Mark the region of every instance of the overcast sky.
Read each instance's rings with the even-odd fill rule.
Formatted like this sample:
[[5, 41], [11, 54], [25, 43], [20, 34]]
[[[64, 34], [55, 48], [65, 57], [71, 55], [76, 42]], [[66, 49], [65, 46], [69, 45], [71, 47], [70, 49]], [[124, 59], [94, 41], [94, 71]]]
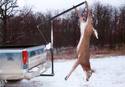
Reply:
[[[35, 11], [39, 11], [46, 12], [50, 10], [60, 10], [67, 9], [73, 6], [74, 5], [78, 4], [84, 1], [85, 0], [18, 0], [18, 5], [21, 7], [26, 6], [30, 7]], [[86, 0], [90, 3], [88, 4], [92, 4], [91, 5], [95, 2], [100, 1], [102, 3], [107, 3], [117, 7], [123, 5], [125, 5], [125, 0]]]

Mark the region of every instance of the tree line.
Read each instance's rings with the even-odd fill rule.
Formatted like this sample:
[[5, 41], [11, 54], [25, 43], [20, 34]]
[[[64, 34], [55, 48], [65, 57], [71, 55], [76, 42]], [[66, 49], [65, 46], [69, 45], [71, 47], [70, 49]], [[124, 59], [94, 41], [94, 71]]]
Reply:
[[[18, 11], [17, 9], [18, 7], [16, 1], [18, 0], [1, 0], [0, 3], [0, 44], [1, 46], [10, 45], [36, 45], [45, 44], [51, 41], [51, 24], [48, 20], [53, 17], [53, 14], [55, 15], [59, 13], [59, 11], [56, 11], [54, 14], [50, 11], [46, 13], [38, 12], [33, 12], [32, 9], [28, 8], [24, 8]], [[113, 7], [109, 5], [105, 5], [100, 3], [96, 3], [93, 8], [92, 11], [94, 16], [93, 17], [94, 23], [94, 27], [98, 32], [99, 37], [98, 41], [94, 36], [92, 36], [91, 43], [92, 46], [96, 46], [101, 48], [107, 46], [111, 48], [114, 48], [122, 45], [125, 44], [125, 6], [124, 6], [117, 8]], [[54, 34], [54, 46], [55, 48], [62, 47], [71, 46], [75, 47], [77, 44], [79, 40], [80, 35], [78, 18], [74, 10], [64, 15], [53, 20]], [[36, 26], [40, 24], [39, 28]], [[14, 13], [16, 12], [17, 14]]]

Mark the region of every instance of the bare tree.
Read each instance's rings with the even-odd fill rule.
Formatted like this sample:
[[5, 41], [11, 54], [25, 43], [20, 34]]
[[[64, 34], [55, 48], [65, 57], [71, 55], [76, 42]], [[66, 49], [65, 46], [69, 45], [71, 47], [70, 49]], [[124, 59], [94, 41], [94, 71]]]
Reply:
[[0, 19], [2, 22], [2, 34], [1, 32], [2, 36], [1, 34], [3, 41], [2, 39], [2, 44], [5, 45], [6, 43], [6, 37], [7, 25], [7, 21], [10, 17], [14, 15], [16, 11], [15, 8], [19, 7], [17, 5], [17, 0], [0, 0]]
[[120, 16], [119, 14], [120, 18], [119, 20], [119, 24], [120, 28], [119, 26], [120, 36], [120, 43], [125, 43], [125, 6], [124, 6], [120, 8]]

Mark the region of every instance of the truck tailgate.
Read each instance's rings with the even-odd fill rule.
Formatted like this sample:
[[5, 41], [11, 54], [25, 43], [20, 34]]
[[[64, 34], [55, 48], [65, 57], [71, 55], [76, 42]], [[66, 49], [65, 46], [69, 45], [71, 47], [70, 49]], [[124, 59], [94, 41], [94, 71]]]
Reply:
[[17, 51], [11, 50], [12, 51], [8, 50], [1, 50], [0, 55], [0, 76], [8, 75], [9, 74], [16, 74], [14, 73], [19, 74], [21, 71], [22, 65], [21, 58], [22, 54], [21, 56], [21, 50], [15, 50]]

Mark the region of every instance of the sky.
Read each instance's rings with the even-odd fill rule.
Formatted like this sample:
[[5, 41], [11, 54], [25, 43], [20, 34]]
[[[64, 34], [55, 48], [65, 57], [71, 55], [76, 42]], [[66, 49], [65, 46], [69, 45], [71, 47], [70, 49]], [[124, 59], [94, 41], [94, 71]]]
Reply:
[[[50, 11], [55, 10], [60, 10], [67, 9], [73, 6], [74, 5], [76, 5], [84, 1], [85, 0], [18, 0], [18, 4], [20, 8], [24, 7], [24, 6], [32, 8], [34, 11], [46, 12], [52, 10]], [[124, 5], [125, 5], [125, 0], [87, 0], [90, 5], [91, 5], [92, 7], [93, 3], [100, 1], [102, 3], [107, 3], [114, 6], [118, 7]]]

